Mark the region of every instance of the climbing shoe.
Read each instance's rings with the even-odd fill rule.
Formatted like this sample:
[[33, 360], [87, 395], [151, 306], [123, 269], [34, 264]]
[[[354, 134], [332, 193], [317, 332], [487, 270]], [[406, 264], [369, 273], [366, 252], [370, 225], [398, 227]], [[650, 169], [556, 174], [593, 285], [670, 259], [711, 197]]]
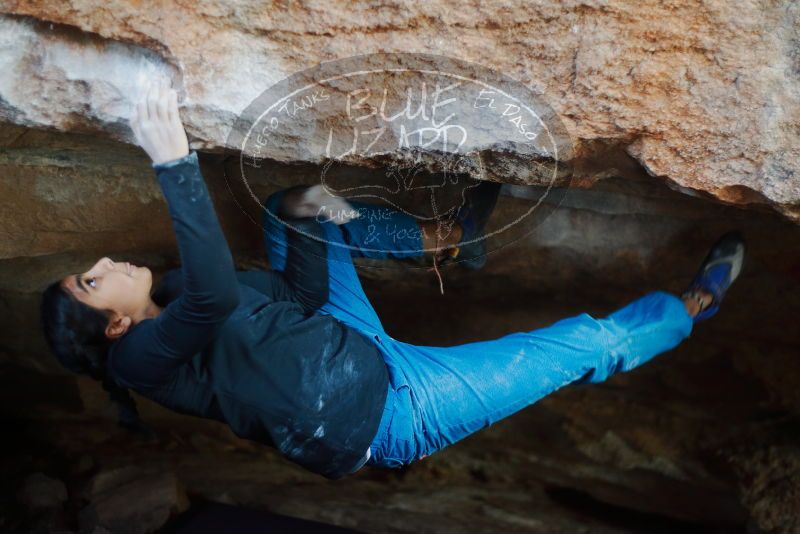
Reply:
[[[682, 294], [683, 298], [693, 298], [699, 302], [700, 310], [697, 315], [692, 318], [694, 322], [702, 321], [716, 314], [727, 290], [740, 273], [743, 265], [746, 247], [742, 236], [737, 232], [729, 232], [722, 236], [710, 250], [698, 272], [686, 291]], [[712, 296], [710, 301], [701, 297], [701, 290]]]
[[502, 184], [495, 182], [483, 181], [468, 190], [465, 204], [460, 207], [456, 216], [456, 221], [461, 227], [463, 231], [462, 237], [457, 245], [443, 251], [442, 265], [455, 262], [471, 270], [481, 269], [486, 264], [486, 242], [484, 230], [497, 201]]

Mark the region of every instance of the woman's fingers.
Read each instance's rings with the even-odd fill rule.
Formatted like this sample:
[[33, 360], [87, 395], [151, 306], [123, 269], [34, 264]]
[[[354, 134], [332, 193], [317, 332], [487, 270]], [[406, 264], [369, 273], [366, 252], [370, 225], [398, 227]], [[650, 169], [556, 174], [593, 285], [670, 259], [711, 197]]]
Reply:
[[142, 93], [136, 105], [137, 113], [137, 118], [140, 123], [148, 118], [147, 104], [146, 95], [146, 89]]
[[137, 143], [145, 150], [154, 162], [158, 163], [171, 160], [185, 156], [188, 152], [188, 141], [178, 113], [177, 94], [170, 86], [168, 80], [162, 80], [149, 83], [143, 91], [142, 96], [131, 115], [131, 127], [137, 139]]
[[178, 108], [177, 97], [177, 93], [172, 87], [169, 91], [168, 112], [169, 120], [172, 125], [177, 126], [181, 125], [180, 122], [180, 118]]
[[136, 142], [140, 147], [142, 143], [139, 128], [138, 105], [134, 108], [129, 121], [130, 127], [134, 134]]
[[148, 119], [152, 121], [158, 120], [158, 85], [155, 83], [151, 83], [148, 89], [147, 95], [147, 99]]
[[168, 105], [169, 101], [168, 87], [166, 81], [162, 80], [159, 84], [157, 107], [158, 111], [159, 119], [164, 122], [169, 123]]

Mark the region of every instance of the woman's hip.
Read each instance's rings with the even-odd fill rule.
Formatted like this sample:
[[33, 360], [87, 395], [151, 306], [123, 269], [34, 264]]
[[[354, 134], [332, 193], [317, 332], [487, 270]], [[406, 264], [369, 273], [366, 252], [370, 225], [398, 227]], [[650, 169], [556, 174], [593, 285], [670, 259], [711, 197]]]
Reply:
[[425, 456], [427, 448], [425, 439], [426, 433], [421, 406], [403, 370], [401, 359], [391, 345], [397, 342], [385, 334], [375, 334], [374, 339], [384, 357], [389, 375], [389, 382], [385, 406], [378, 430], [370, 448], [371, 454], [367, 464], [393, 468], [409, 464]]

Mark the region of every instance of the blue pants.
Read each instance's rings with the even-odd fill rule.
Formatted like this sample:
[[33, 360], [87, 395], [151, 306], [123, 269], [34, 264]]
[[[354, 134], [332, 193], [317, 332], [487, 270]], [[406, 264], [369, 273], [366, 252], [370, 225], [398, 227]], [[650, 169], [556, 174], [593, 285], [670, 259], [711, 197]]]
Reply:
[[[559, 321], [548, 327], [526, 332], [514, 332], [496, 339], [446, 347], [415, 345], [397, 340], [387, 334], [364, 292], [351, 257], [396, 258], [421, 255], [422, 241], [420, 229], [414, 218], [393, 208], [350, 201], [361, 217], [342, 225], [327, 221], [322, 223], [328, 243], [329, 300], [317, 313], [330, 314], [374, 340], [385, 360], [390, 378], [387, 398], [379, 428], [370, 448], [371, 456], [366, 465], [400, 467], [429, 455], [528, 406], [557, 389], [572, 383], [602, 382], [614, 373], [627, 371], [674, 347], [691, 333], [693, 323], [680, 298], [664, 292], [654, 292], [644, 296], [604, 318], [597, 319], [585, 313]], [[267, 256], [273, 269], [282, 270], [286, 259], [286, 230], [274, 217], [264, 216]], [[265, 206], [275, 214], [283, 192], [269, 196]]]

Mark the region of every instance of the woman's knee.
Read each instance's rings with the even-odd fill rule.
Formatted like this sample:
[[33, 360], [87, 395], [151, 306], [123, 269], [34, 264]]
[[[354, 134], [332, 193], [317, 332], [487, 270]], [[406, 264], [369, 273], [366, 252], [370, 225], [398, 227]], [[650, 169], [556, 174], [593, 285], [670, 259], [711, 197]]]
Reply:
[[263, 202], [264, 213], [262, 214], [263, 222], [266, 224], [279, 215], [279, 209], [284, 196], [285, 190], [279, 190], [269, 195]]
[[264, 202], [264, 206], [274, 208], [276, 209], [280, 207], [282, 200], [288, 195], [299, 193], [299, 191], [307, 189], [310, 186], [299, 184], [278, 190], [268, 195]]
[[301, 184], [276, 191], [267, 196], [262, 205], [264, 209], [262, 216], [265, 229], [266, 228], [280, 224], [280, 221], [288, 218], [285, 213], [285, 203], [290, 201], [290, 197], [309, 187]]

